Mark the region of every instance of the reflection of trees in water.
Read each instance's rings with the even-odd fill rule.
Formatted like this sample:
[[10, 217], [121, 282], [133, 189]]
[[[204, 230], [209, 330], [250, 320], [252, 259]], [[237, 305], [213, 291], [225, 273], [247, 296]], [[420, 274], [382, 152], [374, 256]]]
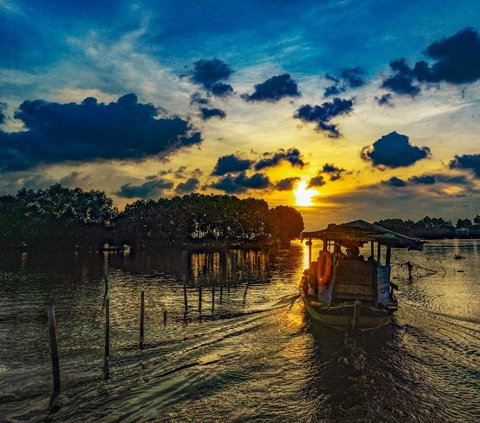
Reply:
[[104, 259], [99, 253], [79, 252], [55, 252], [38, 250], [26, 252], [20, 252], [17, 250], [4, 250], [0, 252], [0, 268], [7, 271], [15, 271], [22, 270], [26, 275], [33, 274], [41, 274], [46, 276], [57, 277], [66, 276], [80, 283], [84, 281], [101, 278], [104, 272], [103, 267]]
[[131, 273], [145, 274], [149, 278], [159, 277], [162, 273], [174, 275], [179, 279], [186, 275], [189, 283], [197, 284], [200, 282], [205, 286], [225, 284], [234, 285], [242, 282], [254, 280], [265, 281], [274, 258], [274, 252], [259, 250], [233, 250], [223, 249], [216, 251], [189, 251], [178, 249], [158, 248], [155, 252], [143, 251], [127, 255], [113, 254], [109, 256], [111, 267], [120, 268]]

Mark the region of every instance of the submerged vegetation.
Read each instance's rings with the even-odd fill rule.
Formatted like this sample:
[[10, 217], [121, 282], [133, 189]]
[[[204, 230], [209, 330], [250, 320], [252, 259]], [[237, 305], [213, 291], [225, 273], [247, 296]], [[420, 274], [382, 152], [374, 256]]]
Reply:
[[160, 245], [181, 245], [199, 242], [233, 244], [252, 244], [267, 245], [277, 240], [284, 243], [300, 236], [304, 227], [302, 215], [294, 208], [283, 206], [270, 209], [264, 200], [251, 198], [241, 199], [234, 196], [192, 194], [181, 197], [163, 198], [157, 200], [139, 200], [126, 206], [124, 212], [119, 212], [104, 191], [85, 191], [79, 188], [69, 189], [58, 184], [46, 189], [37, 191], [22, 189], [14, 196], [0, 196], [0, 245], [4, 247], [54, 248], [98, 248], [106, 242], [110, 244], [126, 244], [139, 248]]

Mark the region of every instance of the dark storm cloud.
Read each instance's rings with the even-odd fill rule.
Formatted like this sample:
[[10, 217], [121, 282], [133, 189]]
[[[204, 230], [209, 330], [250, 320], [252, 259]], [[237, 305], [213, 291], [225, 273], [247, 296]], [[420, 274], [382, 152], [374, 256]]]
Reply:
[[5, 123], [6, 119], [5, 111], [7, 108], [7, 104], [2, 102], [0, 102], [0, 124], [1, 124]]
[[342, 168], [340, 168], [332, 164], [326, 163], [323, 167], [321, 172], [324, 173], [331, 175], [329, 177], [330, 181], [335, 181], [341, 178], [342, 174], [346, 172], [346, 170]]
[[218, 181], [212, 184], [211, 183], [211, 187], [221, 191], [223, 191], [228, 194], [231, 194], [242, 193], [246, 191], [246, 188], [238, 185], [235, 182], [235, 178], [228, 174], [228, 175], [222, 178]]
[[301, 179], [298, 177], [293, 177], [289, 178], [286, 178], [279, 181], [275, 184], [275, 189], [279, 191], [288, 191], [293, 190], [295, 183], [299, 181]]
[[365, 84], [365, 78], [364, 80], [365, 73], [362, 68], [358, 67], [350, 68], [344, 69], [341, 73], [341, 78], [352, 88], [356, 88], [361, 86]]
[[210, 186], [212, 187], [230, 194], [246, 192], [249, 189], [263, 189], [267, 188], [271, 186], [271, 182], [267, 176], [261, 173], [256, 173], [249, 177], [247, 176], [245, 172], [243, 172], [235, 177], [230, 174], [225, 176], [215, 183]]
[[437, 174], [439, 175], [435, 175], [436, 180], [439, 182], [447, 184], [456, 185], [472, 186], [472, 181], [469, 179], [464, 175], [455, 175]]
[[326, 182], [324, 178], [324, 176], [319, 173], [318, 175], [310, 179], [308, 183], [307, 188], [318, 187], [320, 187], [326, 184]]
[[163, 192], [165, 190], [173, 188], [173, 183], [167, 180], [160, 178], [155, 178], [157, 179], [152, 179], [140, 185], [133, 185], [130, 183], [125, 184], [121, 186], [119, 191], [115, 192], [117, 196], [125, 198], [140, 198], [145, 199], [152, 198], [160, 196]]
[[197, 178], [203, 175], [203, 172], [198, 168], [197, 168], [192, 171], [192, 176]]
[[[430, 185], [439, 184], [460, 186], [473, 187], [472, 181], [463, 175], [436, 174], [428, 175], [414, 176], [410, 177], [407, 181], [401, 180], [397, 186], [403, 186], [408, 185], [412, 186], [419, 185]], [[388, 181], [383, 181], [383, 182], [391, 185], [395, 185], [395, 180], [391, 184], [392, 179], [399, 179], [395, 177]]]
[[417, 62], [414, 68], [415, 75], [419, 81], [426, 82], [436, 82], [445, 81], [454, 84], [470, 83], [480, 79], [480, 40], [479, 35], [473, 28], [466, 28], [452, 36], [433, 43], [426, 49], [426, 55], [430, 58], [437, 61], [431, 65], [424, 61]]
[[340, 88], [336, 85], [332, 85], [332, 86], [327, 87], [324, 92], [324, 96], [325, 98], [333, 96], [338, 95], [345, 91], [344, 89]]
[[203, 85], [205, 88], [210, 89], [213, 85], [222, 80], [228, 79], [233, 72], [229, 65], [218, 59], [215, 58], [210, 60], [206, 60], [202, 59], [194, 63], [194, 67], [191, 73], [191, 78], [193, 82]]
[[201, 112], [202, 118], [203, 120], [207, 120], [216, 117], [220, 119], [224, 119], [226, 117], [226, 113], [222, 110], [217, 108], [201, 108]]
[[344, 92], [346, 88], [345, 87], [342, 83], [342, 81], [338, 78], [329, 74], [327, 74], [323, 77], [327, 80], [332, 82], [332, 85], [328, 86], [325, 90], [324, 93], [324, 97], [326, 98], [331, 96], [338, 95]]
[[190, 178], [185, 182], [179, 183], [175, 189], [176, 193], [179, 194], [185, 194], [190, 193], [198, 189], [199, 185], [199, 180], [196, 178]]
[[197, 105], [201, 105], [205, 106], [209, 104], [209, 100], [208, 99], [203, 97], [200, 93], [196, 92], [193, 95], [192, 93], [190, 104], [192, 105], [196, 104]]
[[379, 97], [377, 96], [375, 96], [375, 101], [381, 106], [393, 106], [393, 98], [392, 94], [388, 93], [385, 94]]
[[367, 146], [362, 149], [361, 154], [362, 160], [371, 161], [372, 165], [382, 168], [393, 168], [409, 166], [420, 160], [430, 156], [430, 149], [427, 147], [418, 147], [411, 144], [407, 136], [393, 132], [383, 136], [379, 140], [375, 141], [372, 146]]
[[221, 97], [225, 97], [233, 94], [234, 92], [233, 88], [231, 85], [219, 82], [214, 84], [209, 88], [210, 93], [216, 96]]
[[185, 166], [180, 166], [174, 173], [175, 178], [180, 179], [181, 179], [185, 178], [184, 173], [187, 169], [187, 167]]
[[[175, 170], [171, 168], [167, 170], [162, 170], [158, 172], [158, 175], [163, 176], [165, 176], [170, 174], [174, 174], [175, 178], [180, 179], [184, 178], [184, 173], [187, 169], [186, 166], [181, 166], [176, 170]], [[157, 176], [153, 175], [149, 177], [146, 178], [154, 179]]]
[[150, 104], [138, 103], [137, 98], [134, 94], [128, 94], [109, 104], [99, 103], [95, 98], [89, 97], [79, 104], [71, 102], [66, 104], [52, 103], [43, 100], [23, 101], [14, 118], [23, 121], [27, 131], [10, 133], [0, 131], [0, 170], [11, 171], [28, 169], [42, 163], [59, 163], [67, 161], [83, 162], [87, 161], [119, 159], [123, 160], [153, 157], [163, 153], [168, 153], [176, 149], [201, 143], [201, 135], [193, 129], [189, 122], [177, 116], [157, 118], [157, 108]]
[[384, 181], [381, 183], [397, 187], [403, 187], [409, 185], [433, 185], [437, 183], [436, 182], [448, 185], [458, 185], [471, 186], [471, 182], [463, 176], [455, 176], [443, 174], [438, 174], [434, 175], [428, 175], [412, 176], [406, 181], [396, 177], [392, 177], [389, 181]]
[[386, 181], [381, 182], [386, 185], [388, 185], [394, 187], [403, 187], [407, 185], [407, 183], [403, 180], [397, 177], [393, 177]]
[[400, 95], [409, 95], [413, 97], [420, 93], [420, 88], [415, 83], [415, 73], [406, 63], [405, 59], [401, 58], [391, 62], [390, 67], [395, 73], [394, 75], [384, 80], [382, 84], [382, 87]]
[[411, 183], [416, 184], [433, 185], [436, 181], [436, 179], [434, 175], [423, 175], [419, 176], [415, 176], [411, 177], [408, 181]]
[[246, 94], [241, 97], [248, 101], [260, 101], [275, 102], [285, 97], [297, 97], [301, 95], [298, 89], [297, 83], [293, 80], [289, 74], [281, 74], [283, 75], [274, 76], [262, 83], [255, 85], [255, 91], [250, 95]]
[[256, 189], [263, 189], [271, 186], [269, 178], [265, 175], [261, 173], [256, 173], [249, 177], [247, 176], [245, 172], [243, 172], [235, 178], [235, 182], [239, 185], [243, 186], [247, 188]]
[[337, 138], [341, 135], [335, 124], [330, 123], [330, 120], [337, 116], [348, 114], [353, 110], [353, 100], [347, 100], [339, 98], [335, 98], [330, 102], [324, 102], [321, 106], [303, 105], [295, 112], [294, 117], [308, 123], [312, 122], [316, 124], [316, 129], [319, 131], [323, 131], [327, 133], [328, 137], [333, 138]]
[[340, 77], [335, 77], [328, 74], [324, 77], [334, 83], [325, 89], [324, 93], [324, 97], [326, 98], [334, 95], [338, 95], [344, 92], [349, 88], [357, 88], [365, 84], [365, 78], [364, 80], [365, 73], [362, 68], [358, 67], [351, 68], [347, 68], [341, 71]]
[[252, 160], [244, 159], [233, 154], [223, 156], [218, 158], [217, 163], [211, 175], [221, 176], [230, 173], [241, 172], [250, 169], [254, 162]]
[[442, 81], [453, 84], [461, 84], [474, 82], [480, 79], [480, 36], [473, 28], [466, 28], [452, 36], [432, 43], [426, 48], [425, 55], [434, 62], [431, 64], [423, 60], [417, 62], [411, 69], [403, 57], [390, 63], [390, 68], [396, 73], [383, 81], [382, 87], [398, 94], [415, 96], [421, 92], [417, 82], [437, 83]]
[[455, 155], [454, 159], [450, 161], [449, 166], [452, 169], [463, 169], [471, 171], [474, 173], [475, 177], [480, 178], [480, 154], [472, 154], [470, 155], [460, 155], [462, 156]]
[[298, 149], [294, 148], [290, 148], [287, 150], [281, 149], [274, 153], [269, 153], [267, 152], [263, 154], [264, 158], [258, 161], [255, 165], [255, 170], [261, 170], [269, 167], [273, 167], [279, 164], [284, 161], [289, 162], [292, 166], [296, 166], [302, 168], [305, 166], [302, 155]]

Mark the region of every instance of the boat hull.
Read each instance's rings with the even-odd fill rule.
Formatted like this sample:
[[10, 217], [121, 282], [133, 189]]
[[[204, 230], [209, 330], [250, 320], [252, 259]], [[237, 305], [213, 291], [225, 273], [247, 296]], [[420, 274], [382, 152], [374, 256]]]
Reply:
[[387, 325], [391, 322], [391, 315], [395, 308], [379, 308], [368, 305], [358, 301], [351, 301], [336, 305], [330, 306], [319, 301], [315, 298], [307, 295], [305, 288], [306, 285], [303, 280], [300, 284], [300, 295], [304, 303], [305, 309], [312, 321], [335, 329], [344, 330], [358, 329], [361, 330], [372, 330]]

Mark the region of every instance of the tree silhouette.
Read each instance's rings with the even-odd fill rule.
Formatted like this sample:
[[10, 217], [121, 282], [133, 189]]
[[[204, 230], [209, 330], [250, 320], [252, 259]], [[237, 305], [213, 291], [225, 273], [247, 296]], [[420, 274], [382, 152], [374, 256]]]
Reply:
[[274, 238], [285, 244], [296, 238], [299, 238], [304, 228], [304, 223], [301, 214], [294, 208], [287, 206], [278, 206], [270, 210], [268, 216], [268, 225], [269, 231]]

